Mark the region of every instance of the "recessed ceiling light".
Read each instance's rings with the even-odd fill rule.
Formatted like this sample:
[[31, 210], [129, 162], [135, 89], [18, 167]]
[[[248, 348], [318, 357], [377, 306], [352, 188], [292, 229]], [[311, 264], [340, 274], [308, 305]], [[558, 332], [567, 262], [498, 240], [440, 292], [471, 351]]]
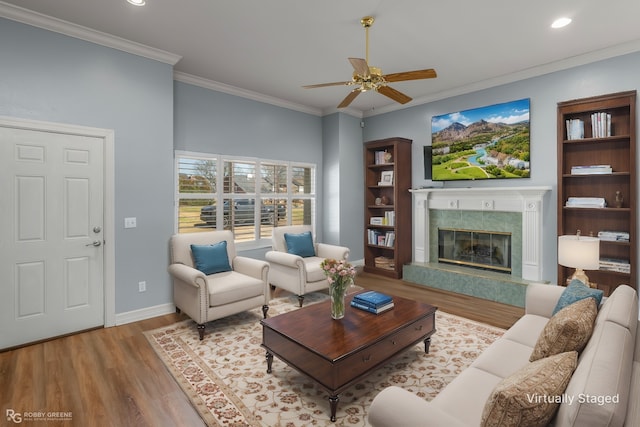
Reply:
[[572, 22], [572, 19], [567, 17], [561, 17], [563, 18], [556, 19], [551, 25], [552, 28], [561, 28], [566, 26]]
[[146, 1], [144, 0], [126, 0], [131, 4], [137, 6], [144, 6], [146, 3]]

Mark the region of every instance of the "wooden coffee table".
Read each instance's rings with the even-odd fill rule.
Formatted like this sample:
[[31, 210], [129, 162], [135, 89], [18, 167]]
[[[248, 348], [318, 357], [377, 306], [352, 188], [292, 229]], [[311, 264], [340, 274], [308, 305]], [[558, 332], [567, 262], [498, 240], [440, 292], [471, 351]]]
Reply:
[[336, 420], [336, 412], [340, 393], [377, 368], [382, 366], [392, 358], [422, 340], [425, 345], [425, 353], [429, 351], [430, 337], [435, 331], [435, 313], [437, 308], [428, 304], [393, 296], [395, 308], [377, 315], [348, 306], [356, 292], [345, 298], [346, 309], [345, 318], [338, 320], [332, 320], [328, 300], [260, 321], [263, 326], [263, 346], [267, 351], [267, 372], [271, 374], [274, 355], [298, 371], [308, 376], [328, 391], [332, 422]]

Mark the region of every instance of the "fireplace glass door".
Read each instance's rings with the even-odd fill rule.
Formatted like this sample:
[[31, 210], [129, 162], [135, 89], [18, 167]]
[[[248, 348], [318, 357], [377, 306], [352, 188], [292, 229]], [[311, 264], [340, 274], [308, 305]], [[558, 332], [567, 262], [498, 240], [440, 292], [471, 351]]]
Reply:
[[507, 273], [511, 273], [511, 233], [447, 228], [438, 228], [439, 262], [455, 264]]

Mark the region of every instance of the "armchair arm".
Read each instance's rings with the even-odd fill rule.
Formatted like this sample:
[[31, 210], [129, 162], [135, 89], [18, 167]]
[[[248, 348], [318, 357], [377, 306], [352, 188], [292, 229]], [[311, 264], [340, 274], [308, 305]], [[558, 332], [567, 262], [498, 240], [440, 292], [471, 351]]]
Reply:
[[175, 263], [169, 265], [168, 272], [174, 277], [179, 280], [183, 282], [191, 285], [195, 287], [199, 287], [206, 288], [206, 278], [205, 274], [198, 270], [184, 264]]
[[330, 258], [338, 260], [347, 259], [350, 252], [349, 248], [340, 246], [321, 243], [317, 243], [317, 256], [323, 258]]
[[279, 264], [288, 267], [296, 269], [300, 268], [304, 268], [304, 263], [303, 258], [297, 255], [291, 254], [285, 252], [273, 251], [268, 251], [265, 255], [266, 260], [269, 262]]
[[551, 318], [553, 314], [553, 311], [561, 295], [566, 288], [562, 286], [557, 286], [548, 284], [536, 283], [531, 283], [527, 285], [526, 293], [525, 312], [527, 314], [533, 314]]
[[266, 282], [268, 273], [269, 265], [267, 262], [247, 257], [240, 256], [236, 256], [232, 262], [232, 268], [239, 273], [247, 275]]

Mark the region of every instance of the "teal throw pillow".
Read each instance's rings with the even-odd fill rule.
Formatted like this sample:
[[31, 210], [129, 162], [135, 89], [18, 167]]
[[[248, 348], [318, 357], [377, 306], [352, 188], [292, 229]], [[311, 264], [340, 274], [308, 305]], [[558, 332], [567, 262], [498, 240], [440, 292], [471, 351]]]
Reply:
[[191, 249], [195, 264], [195, 268], [207, 275], [227, 271], [231, 271], [231, 267], [229, 261], [227, 251], [227, 241], [221, 241], [221, 242], [209, 245], [191, 245]]
[[603, 297], [603, 291], [589, 287], [581, 281], [574, 278], [563, 292], [553, 312], [554, 315], [563, 308], [573, 303], [583, 299], [591, 297], [596, 301], [596, 305], [598, 308]]
[[285, 233], [284, 236], [287, 248], [287, 252], [291, 254], [297, 255], [303, 257], [308, 257], [315, 256], [315, 252], [312, 235], [310, 231], [297, 234]]

